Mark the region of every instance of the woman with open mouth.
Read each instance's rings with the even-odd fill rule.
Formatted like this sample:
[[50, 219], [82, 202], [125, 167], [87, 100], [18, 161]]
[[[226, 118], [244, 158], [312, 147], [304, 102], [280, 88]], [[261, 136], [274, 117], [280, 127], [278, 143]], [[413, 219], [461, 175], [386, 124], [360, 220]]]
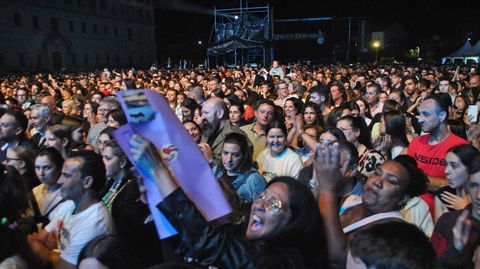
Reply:
[[232, 224], [225, 223], [215, 226], [206, 221], [178, 185], [153, 145], [142, 137], [134, 135], [130, 141], [131, 150], [133, 157], [143, 169], [147, 169], [155, 175], [155, 183], [164, 200], [156, 206], [161, 210], [179, 233], [179, 242], [174, 247], [183, 254], [189, 253], [197, 265], [204, 267], [212, 265], [221, 268], [326, 268], [326, 250], [323, 224], [316, 201], [312, 193], [304, 184], [290, 177], [276, 177], [268, 183], [266, 188], [252, 204], [250, 216], [246, 230]]

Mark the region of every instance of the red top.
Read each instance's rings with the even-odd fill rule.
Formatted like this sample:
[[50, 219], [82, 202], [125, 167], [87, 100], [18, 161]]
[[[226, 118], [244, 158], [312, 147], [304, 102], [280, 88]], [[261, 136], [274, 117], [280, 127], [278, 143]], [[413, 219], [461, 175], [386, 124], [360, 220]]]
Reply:
[[428, 141], [430, 137], [430, 134], [426, 134], [415, 138], [410, 144], [408, 148], [408, 155], [412, 156], [417, 162], [418, 167], [423, 170], [425, 174], [429, 176], [440, 177], [445, 177], [445, 168], [446, 164], [445, 157], [449, 149], [458, 145], [464, 144], [468, 144], [468, 142], [462, 138], [454, 134], [450, 134], [445, 140], [438, 144], [434, 145], [430, 145]]

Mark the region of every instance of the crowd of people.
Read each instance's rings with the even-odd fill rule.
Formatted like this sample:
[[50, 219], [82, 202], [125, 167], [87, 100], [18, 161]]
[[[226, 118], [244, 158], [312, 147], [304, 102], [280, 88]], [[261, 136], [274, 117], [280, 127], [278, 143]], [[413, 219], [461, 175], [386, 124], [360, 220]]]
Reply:
[[[187, 70], [150, 69], [98, 70], [94, 72], [11, 75], [0, 75], [0, 268], [363, 268], [475, 268], [480, 265], [480, 126], [478, 120], [480, 81], [478, 66], [340, 65], [281, 64], [274, 60], [270, 68], [243, 67]], [[116, 129], [128, 122], [116, 96], [118, 91], [146, 89], [163, 94], [173, 112], [202, 152], [233, 211], [230, 216], [209, 222], [179, 186], [174, 173], [151, 142], [137, 134], [129, 141], [130, 153], [142, 170], [151, 173], [163, 201], [156, 205], [179, 234], [160, 241], [147, 204], [141, 178], [113, 136]]]

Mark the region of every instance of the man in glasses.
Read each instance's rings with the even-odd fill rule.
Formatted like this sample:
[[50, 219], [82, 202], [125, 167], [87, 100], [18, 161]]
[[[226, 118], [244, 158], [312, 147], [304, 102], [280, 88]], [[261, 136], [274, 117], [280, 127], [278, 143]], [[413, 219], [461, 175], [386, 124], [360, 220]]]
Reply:
[[90, 129], [87, 138], [88, 144], [93, 145], [96, 151], [99, 152], [96, 142], [101, 132], [107, 127], [106, 125], [108, 118], [105, 116], [111, 111], [117, 109], [121, 106], [120, 105], [117, 100], [115, 96], [110, 96], [103, 98], [98, 109], [97, 116], [101, 119], [98, 123], [93, 125]]
[[285, 81], [283, 80], [274, 86], [277, 92], [278, 97], [277, 98], [274, 102], [276, 106], [284, 107], [285, 102], [289, 95], [289, 91], [288, 87], [289, 87], [288, 83]]
[[23, 110], [28, 109], [33, 105], [33, 101], [30, 97], [29, 99], [29, 93], [27, 88], [25, 87], [20, 87], [17, 89], [16, 96], [20, 106], [21, 106]]

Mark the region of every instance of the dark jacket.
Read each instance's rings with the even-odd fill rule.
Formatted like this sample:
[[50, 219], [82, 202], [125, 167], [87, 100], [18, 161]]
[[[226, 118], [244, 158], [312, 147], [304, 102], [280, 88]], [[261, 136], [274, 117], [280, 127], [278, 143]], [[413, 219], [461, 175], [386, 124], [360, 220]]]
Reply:
[[221, 160], [221, 155], [223, 148], [223, 141], [224, 141], [227, 134], [233, 133], [237, 133], [243, 135], [247, 138], [247, 142], [249, 147], [252, 151], [253, 153], [253, 146], [251, 142], [248, 138], [246, 134], [238, 127], [237, 126], [232, 124], [229, 120], [224, 120], [224, 127], [215, 135], [214, 136], [216, 137], [207, 137], [204, 135], [201, 142], [208, 143], [209, 143], [210, 146], [214, 154], [214, 158], [218, 160]]
[[[158, 239], [153, 222], [145, 224], [145, 220], [150, 213], [148, 207], [140, 201], [140, 193], [135, 178], [123, 183], [121, 190], [114, 199], [111, 205], [111, 211], [115, 224], [117, 236], [125, 241], [138, 259], [140, 267], [143, 268], [162, 262], [163, 258], [161, 254], [161, 243]], [[112, 182], [108, 182], [103, 191], [108, 191]]]
[[[275, 242], [267, 242], [263, 240], [247, 240], [244, 236], [245, 230], [236, 225], [226, 224], [216, 227], [206, 221], [198, 211], [194, 205], [179, 188], [169, 195], [157, 206], [179, 233], [178, 237], [181, 243], [176, 246], [176, 252], [183, 255], [187, 255], [194, 260], [197, 266], [205, 267], [213, 265], [219, 268], [326, 268], [321, 266], [309, 266], [305, 265], [306, 261], [302, 258], [303, 250], [299, 248], [290, 248], [285, 246], [296, 240], [283, 240]], [[315, 260], [315, 256], [309, 260]]]

